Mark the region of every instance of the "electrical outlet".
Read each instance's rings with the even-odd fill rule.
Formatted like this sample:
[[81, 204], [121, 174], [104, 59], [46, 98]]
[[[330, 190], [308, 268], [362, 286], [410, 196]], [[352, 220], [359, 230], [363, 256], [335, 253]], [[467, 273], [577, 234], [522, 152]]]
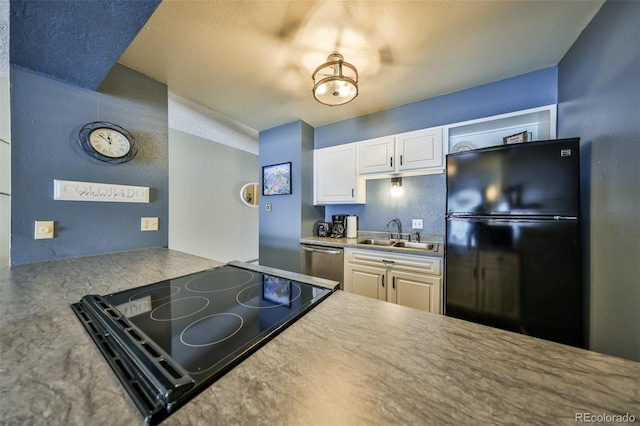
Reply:
[[412, 219], [412, 228], [415, 229], [423, 229], [423, 220], [421, 219]]
[[158, 230], [159, 224], [159, 218], [155, 217], [142, 217], [141, 220], [141, 231], [153, 231]]
[[266, 203], [265, 206], [265, 211], [270, 212], [272, 209], [272, 204], [270, 203]]
[[54, 238], [54, 221], [35, 221], [35, 228], [34, 239], [47, 239]]

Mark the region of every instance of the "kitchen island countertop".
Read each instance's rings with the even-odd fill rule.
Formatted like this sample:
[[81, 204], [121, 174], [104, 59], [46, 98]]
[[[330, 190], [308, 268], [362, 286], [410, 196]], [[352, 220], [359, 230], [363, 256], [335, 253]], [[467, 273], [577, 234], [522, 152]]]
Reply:
[[[620, 359], [338, 291], [272, 340], [162, 423], [168, 425], [286, 424], [291, 425], [428, 424], [572, 424], [578, 419], [604, 417], [640, 421], [640, 363]], [[152, 249], [4, 268], [0, 269], [0, 373], [0, 424], [63, 425], [142, 424], [142, 417], [69, 306], [86, 294], [106, 294], [218, 266], [217, 262], [161, 248]]]

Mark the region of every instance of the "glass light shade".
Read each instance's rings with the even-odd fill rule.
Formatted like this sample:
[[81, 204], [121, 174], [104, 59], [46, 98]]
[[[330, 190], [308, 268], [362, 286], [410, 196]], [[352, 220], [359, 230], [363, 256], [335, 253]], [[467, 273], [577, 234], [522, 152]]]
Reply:
[[328, 57], [328, 62], [322, 65], [316, 69], [312, 76], [314, 82], [313, 93], [316, 100], [323, 104], [331, 106], [343, 105], [353, 100], [358, 94], [358, 85], [357, 87], [358, 76], [357, 71], [354, 66], [343, 61], [343, 57], [338, 54], [333, 54]]

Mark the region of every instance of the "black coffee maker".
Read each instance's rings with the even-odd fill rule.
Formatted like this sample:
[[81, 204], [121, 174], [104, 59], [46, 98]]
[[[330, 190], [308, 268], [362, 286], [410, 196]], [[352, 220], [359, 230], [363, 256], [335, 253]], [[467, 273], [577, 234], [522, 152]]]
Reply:
[[331, 230], [332, 228], [331, 237], [334, 238], [340, 238], [345, 237], [346, 229], [346, 221], [347, 215], [332, 215], [332, 225]]

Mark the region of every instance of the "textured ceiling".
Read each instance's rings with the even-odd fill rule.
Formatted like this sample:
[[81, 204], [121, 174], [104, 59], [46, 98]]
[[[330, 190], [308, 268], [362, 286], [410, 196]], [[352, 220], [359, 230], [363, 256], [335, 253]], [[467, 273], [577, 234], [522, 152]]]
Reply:
[[[299, 119], [317, 126], [359, 116], [517, 75], [557, 64], [601, 6], [603, 1], [266, 1], [198, 1], [164, 0], [121, 58], [120, 62], [167, 84], [172, 92], [230, 117], [259, 131]], [[315, 102], [311, 92], [313, 71], [335, 49], [359, 70], [360, 78], [360, 94], [353, 102], [342, 106], [328, 107]]]
[[[602, 5], [605, 0], [405, 1], [204, 0], [163, 0], [145, 24], [141, 24], [157, 5], [157, 1], [25, 1], [11, 0], [11, 62], [84, 87], [95, 88], [116, 61], [167, 84], [173, 93], [236, 120], [257, 130], [262, 130], [300, 119], [318, 126], [372, 113], [551, 66], [556, 65]], [[335, 107], [320, 105], [311, 94], [311, 73], [333, 51], [338, 51], [359, 70], [360, 94], [352, 103]]]

